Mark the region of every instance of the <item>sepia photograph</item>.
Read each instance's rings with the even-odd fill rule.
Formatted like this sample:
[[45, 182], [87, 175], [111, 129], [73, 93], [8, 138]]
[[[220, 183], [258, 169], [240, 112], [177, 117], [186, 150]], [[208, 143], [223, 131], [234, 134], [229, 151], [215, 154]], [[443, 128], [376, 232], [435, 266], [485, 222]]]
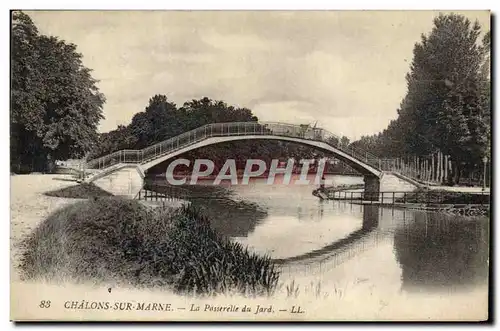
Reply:
[[10, 10], [10, 321], [139, 321], [386, 322], [484, 322], [491, 319], [491, 195], [492, 186], [491, 11], [484, 10]]

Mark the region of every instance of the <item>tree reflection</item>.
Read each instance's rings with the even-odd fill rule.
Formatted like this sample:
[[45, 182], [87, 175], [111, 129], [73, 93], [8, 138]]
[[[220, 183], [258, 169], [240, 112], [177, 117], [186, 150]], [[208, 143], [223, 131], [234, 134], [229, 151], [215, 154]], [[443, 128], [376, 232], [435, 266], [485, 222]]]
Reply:
[[234, 201], [230, 199], [218, 198], [195, 198], [190, 201], [194, 206], [198, 206], [208, 218], [213, 229], [222, 235], [229, 237], [245, 237], [254, 231], [257, 225], [267, 216], [267, 212], [261, 209], [255, 204], [242, 201]]
[[401, 227], [395, 231], [394, 240], [394, 247], [397, 259], [402, 269], [402, 289], [410, 291], [414, 291], [429, 288], [447, 290], [454, 288], [462, 288], [486, 282], [488, 274], [488, 220], [484, 218], [469, 219], [437, 213], [430, 213], [416, 212], [414, 221]]
[[[242, 201], [236, 201], [231, 198], [231, 192], [227, 189], [220, 186], [198, 185], [182, 185], [181, 187], [187, 195], [189, 200], [193, 206], [199, 208], [202, 212], [210, 221], [212, 228], [222, 235], [228, 237], [243, 237], [254, 231], [257, 224], [267, 216], [267, 212], [254, 203]], [[156, 184], [149, 187], [151, 190], [161, 192], [165, 186], [160, 184]]]

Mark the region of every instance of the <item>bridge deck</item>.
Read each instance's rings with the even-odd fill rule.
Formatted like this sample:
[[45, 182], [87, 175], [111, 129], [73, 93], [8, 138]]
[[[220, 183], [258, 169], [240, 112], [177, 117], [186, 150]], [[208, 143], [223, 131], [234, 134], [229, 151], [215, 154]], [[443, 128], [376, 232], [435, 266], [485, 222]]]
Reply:
[[320, 142], [327, 145], [339, 154], [343, 154], [363, 165], [366, 168], [370, 167], [376, 171], [380, 171], [380, 159], [371, 153], [350, 147], [339, 145], [340, 137], [320, 128], [313, 128], [308, 126], [279, 123], [245, 122], [237, 123], [218, 123], [208, 124], [140, 150], [121, 150], [87, 162], [86, 168], [104, 170], [112, 166], [120, 163], [133, 164], [139, 164], [143, 165], [164, 157], [175, 152], [200, 143], [212, 137], [231, 137], [234, 139], [225, 139], [229, 140], [250, 139], [250, 136], [260, 136], [260, 139], [270, 139], [269, 137], [290, 141], [295, 138], [296, 142], [309, 144], [313, 146], [315, 142]]
[[91, 160], [85, 164], [86, 174], [91, 170], [95, 173], [86, 178], [85, 182], [90, 182], [97, 178], [115, 171], [112, 167], [119, 164], [140, 164], [143, 172], [153, 165], [161, 162], [182, 152], [208, 145], [210, 138], [225, 137], [225, 139], [211, 140], [211, 143], [247, 139], [270, 139], [290, 141], [321, 149], [331, 153], [336, 157], [349, 164], [359, 171], [364, 174], [370, 174], [380, 177], [383, 171], [394, 171], [395, 175], [404, 176], [406, 181], [411, 182], [418, 174], [400, 169], [401, 173], [394, 169], [393, 165], [398, 163], [392, 160], [382, 159], [370, 152], [349, 146], [340, 145], [340, 137], [324, 129], [308, 126], [274, 122], [236, 122], [232, 123], [211, 123], [155, 144], [140, 150], [122, 150]]

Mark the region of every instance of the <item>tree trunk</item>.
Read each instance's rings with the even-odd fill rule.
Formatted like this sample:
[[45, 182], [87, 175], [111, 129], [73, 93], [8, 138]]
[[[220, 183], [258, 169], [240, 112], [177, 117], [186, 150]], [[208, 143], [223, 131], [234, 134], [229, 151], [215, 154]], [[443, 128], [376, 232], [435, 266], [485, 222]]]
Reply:
[[445, 175], [445, 157], [443, 153], [441, 151], [441, 177], [440, 182], [441, 184], [445, 183], [446, 178]]
[[452, 161], [453, 177], [452, 181], [454, 185], [458, 185], [459, 184], [461, 172], [462, 168], [459, 161]]
[[451, 165], [451, 161], [448, 155], [446, 158], [446, 163], [445, 167], [446, 171], [446, 184], [450, 186], [453, 186], [453, 173]]
[[442, 174], [441, 163], [441, 153], [442, 152], [438, 151], [437, 158], [437, 171], [436, 175], [437, 175], [436, 181], [440, 184], [442, 181], [442, 177], [441, 179]]

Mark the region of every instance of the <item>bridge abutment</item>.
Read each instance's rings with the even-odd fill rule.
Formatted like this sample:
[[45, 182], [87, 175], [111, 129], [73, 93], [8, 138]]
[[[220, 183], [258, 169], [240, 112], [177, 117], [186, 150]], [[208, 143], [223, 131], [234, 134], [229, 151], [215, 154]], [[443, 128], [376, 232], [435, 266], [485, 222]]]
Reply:
[[364, 191], [364, 200], [373, 201], [377, 201], [379, 200], [380, 190], [380, 178], [376, 176], [372, 175], [364, 175], [364, 182], [365, 186]]
[[143, 187], [144, 183], [144, 175], [138, 165], [123, 166], [119, 169], [93, 181], [92, 183], [102, 189], [116, 196], [120, 196], [133, 199]]

